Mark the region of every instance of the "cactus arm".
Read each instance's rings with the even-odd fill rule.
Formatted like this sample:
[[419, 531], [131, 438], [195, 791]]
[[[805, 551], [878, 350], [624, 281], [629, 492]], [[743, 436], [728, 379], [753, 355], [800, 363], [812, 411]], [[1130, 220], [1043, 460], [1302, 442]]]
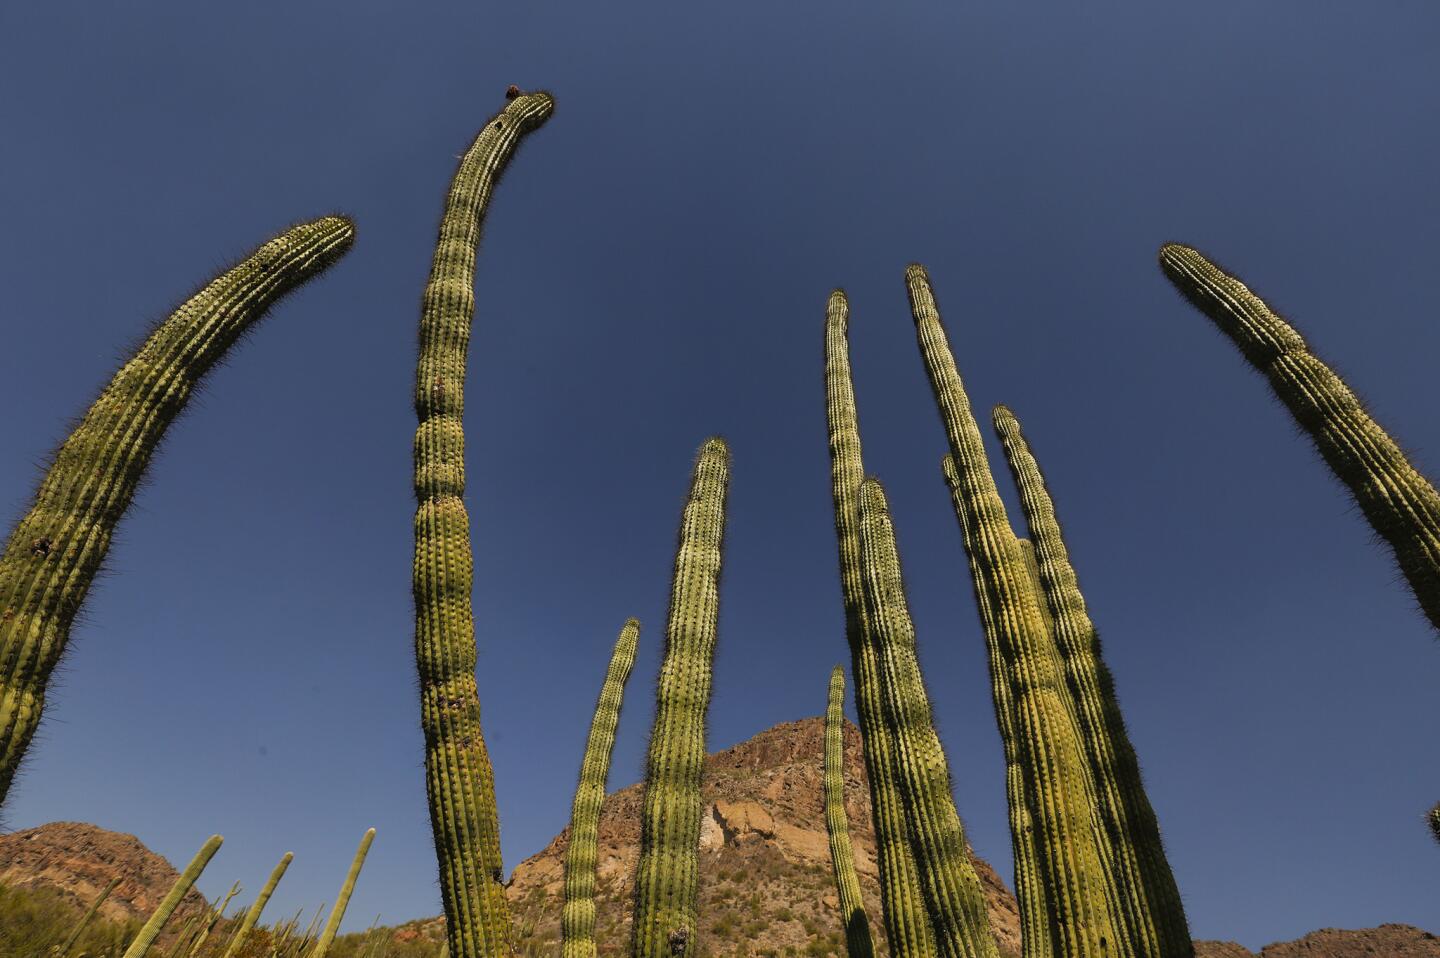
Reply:
[[273, 870], [266, 883], [244, 917], [238, 929], [227, 945], [221, 958], [232, 958], [247, 938], [280, 881], [293, 859], [293, 853], [287, 851]]
[[824, 734], [823, 794], [828, 841], [849, 958], [872, 958], [874, 952], [873, 943], [854, 860], [844, 800], [844, 756], [843, 733], [844, 727], [843, 704], [845, 684], [843, 666], [836, 665], [830, 679]]
[[372, 827], [363, 836], [329, 917], [317, 942], [309, 953], [308, 958], [324, 958], [335, 938], [346, 910], [356, 882], [374, 838], [376, 830]]
[[418, 424], [414, 445], [416, 511], [413, 586], [416, 615], [415, 649], [419, 676], [427, 794], [447, 929], [453, 958], [489, 958], [512, 953], [508, 906], [505, 898], [492, 770], [482, 734], [475, 669], [477, 657], [471, 601], [473, 566], [464, 493], [463, 389], [474, 300], [474, 265], [482, 221], [496, 181], [526, 133], [539, 127], [553, 111], [553, 99], [546, 93], [517, 96], [481, 130], [462, 159], [450, 187], [422, 305], [415, 396]]
[[100, 907], [120, 881], [118, 876], [111, 880], [87, 910], [84, 915], [72, 930], [70, 934], [61, 945], [57, 954], [57, 958], [66, 958], [73, 947]]
[[28, 512], [20, 519], [0, 556], [0, 805], [3, 801], [41, 718], [47, 682], [67, 646], [71, 624], [107, 552], [116, 525], [129, 504], [157, 446], [203, 376], [279, 298], [334, 263], [353, 244], [354, 224], [338, 216], [297, 225], [265, 243], [240, 263], [212, 280], [161, 323], [116, 374], [57, 452]]
[[866, 613], [861, 561], [859, 491], [865, 474], [848, 350], [848, 302], [842, 290], [833, 291], [827, 305], [825, 333], [826, 392], [832, 491], [847, 639], [851, 652], [857, 713], [870, 792], [881, 887], [882, 919], [893, 958], [917, 958], [934, 954], [933, 935], [923, 901], [916, 863], [907, 832], [901, 796], [895, 770], [894, 745], [881, 702], [879, 663]]
[[223, 838], [217, 834], [207, 840], [138, 933], [124, 954], [122, 958], [143, 958], [168, 919], [198, 879], [223, 842]]
[[940, 958], [995, 958], [998, 952], [990, 931], [983, 890], [967, 854], [966, 837], [953, 800], [947, 761], [937, 734], [919, 665], [913, 624], [908, 609], [897, 545], [887, 500], [878, 479], [866, 478], [860, 489], [861, 537], [868, 619], [879, 654], [885, 714], [894, 732], [898, 772], [909, 831]]
[[614, 647], [592, 720], [572, 809], [569, 840], [564, 861], [564, 902], [562, 908], [562, 958], [596, 958], [597, 948], [595, 938], [596, 916], [595, 888], [598, 857], [598, 827], [625, 688], [636, 658], [640, 628], [639, 620], [632, 618], [625, 622]]
[[913, 265], [906, 272], [907, 287], [921, 351], [956, 466], [960, 523], [978, 607], [990, 642], [992, 683], [1010, 677], [1026, 787], [1045, 886], [1053, 891], [1048, 927], [1055, 943], [1054, 953], [1071, 958], [1098, 958], [1119, 953], [1120, 946], [1110, 909], [1087, 795], [1092, 789], [1054, 645], [1047, 633], [1016, 542], [986, 459], [981, 437], [947, 343], [924, 267]]
[[1114, 690], [1113, 677], [1103, 659], [1099, 636], [1088, 613], [1044, 477], [1013, 413], [1002, 404], [993, 410], [993, 421], [1017, 487], [1033, 547], [1030, 551], [1045, 613], [1064, 667], [1096, 790], [1097, 807], [1111, 851], [1113, 869], [1131, 939], [1140, 954], [1168, 958], [1192, 958], [1194, 951], [1179, 891], [1164, 852], [1158, 822], [1145, 792], [1138, 763]]
[[204, 928], [187, 951], [188, 958], [195, 958], [216, 925], [222, 918], [230, 902], [239, 891], [241, 886], [237, 880], [219, 905], [213, 911]]
[[647, 757], [640, 857], [637, 871], [632, 953], [635, 958], [680, 958], [695, 944], [698, 927], [698, 849], [701, 811], [700, 788], [705, 746], [705, 717], [709, 702], [719, 609], [719, 589], [730, 465], [728, 446], [718, 436], [703, 443], [694, 467], [689, 495], [683, 511], [668, 614], [664, 653], [658, 685], [657, 706]]
[[1376, 533], [1386, 540], [1422, 610], [1434, 627], [1440, 631], [1440, 493], [1414, 466], [1390, 435], [1368, 414], [1359, 398], [1330, 367], [1315, 356], [1302, 336], [1244, 284], [1195, 250], [1176, 243], [1161, 248], [1159, 261], [1166, 276], [1186, 298], [1237, 344], [1245, 358], [1267, 378], [1273, 391], [1307, 433], [1332, 471], [1347, 487]]

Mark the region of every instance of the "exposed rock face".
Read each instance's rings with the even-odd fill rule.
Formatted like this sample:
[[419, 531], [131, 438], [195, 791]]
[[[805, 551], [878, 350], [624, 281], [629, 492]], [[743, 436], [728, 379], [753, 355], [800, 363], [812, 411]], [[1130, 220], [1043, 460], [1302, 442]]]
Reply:
[[[1385, 924], [1375, 928], [1357, 930], [1325, 929], [1313, 932], [1295, 941], [1270, 944], [1261, 949], [1258, 958], [1440, 958], [1440, 938], [1413, 926], [1398, 924]], [[1196, 942], [1196, 958], [1257, 958], [1252, 952], [1233, 942], [1206, 942]]]
[[[115, 876], [122, 879], [99, 910], [100, 917], [114, 921], [148, 918], [179, 877], [179, 872], [165, 859], [146, 848], [135, 836], [113, 832], [86, 823], [58, 822], [0, 836], [0, 883], [19, 888], [51, 887], [74, 899], [78, 908], [87, 908]], [[177, 911], [182, 915], [198, 914], [208, 906], [202, 895], [192, 887]]]

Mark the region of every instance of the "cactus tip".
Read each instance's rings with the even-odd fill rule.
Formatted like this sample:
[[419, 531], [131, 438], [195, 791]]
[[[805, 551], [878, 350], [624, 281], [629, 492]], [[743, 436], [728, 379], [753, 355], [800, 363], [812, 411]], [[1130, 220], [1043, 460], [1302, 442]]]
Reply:
[[512, 100], [517, 98], [523, 94], [521, 90], [516, 84], [510, 84], [505, 91], [505, 100]]

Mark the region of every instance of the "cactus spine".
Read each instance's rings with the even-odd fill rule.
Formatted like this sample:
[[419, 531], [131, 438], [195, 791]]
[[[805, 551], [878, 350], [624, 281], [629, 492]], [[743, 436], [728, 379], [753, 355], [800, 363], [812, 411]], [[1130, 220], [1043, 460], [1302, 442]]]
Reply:
[[266, 883], [244, 917], [238, 929], [227, 945], [221, 958], [232, 958], [244, 943], [274, 891], [293, 859], [293, 853], [287, 851], [273, 870]]
[[872, 958], [874, 950], [860, 885], [854, 862], [844, 798], [844, 752], [843, 737], [844, 725], [843, 706], [845, 683], [843, 667], [836, 665], [830, 679], [824, 733], [824, 762], [823, 791], [826, 823], [829, 846], [849, 958]]
[[1131, 744], [1114, 689], [1113, 678], [1102, 657], [1099, 636], [1089, 616], [1044, 477], [1011, 410], [1001, 404], [993, 410], [993, 420], [1016, 484], [1030, 535], [1041, 604], [1063, 664], [1095, 788], [1097, 808], [1103, 828], [1102, 839], [1109, 847], [1112, 871], [1129, 937], [1138, 954], [1160, 958], [1192, 958], [1194, 951], [1180, 894], [1163, 849], [1158, 823], [1143, 786], [1138, 759]]
[[879, 662], [865, 605], [861, 556], [859, 495], [864, 469], [847, 342], [848, 302], [842, 290], [834, 290], [828, 300], [825, 331], [826, 390], [832, 489], [847, 640], [851, 651], [856, 703], [871, 799], [882, 893], [882, 918], [893, 958], [917, 958], [934, 954], [934, 940], [922, 896], [915, 859], [906, 830], [903, 803], [896, 776], [895, 745], [883, 713]]
[[893, 524], [882, 485], [873, 477], [863, 480], [860, 492], [861, 538], [868, 618], [878, 652], [881, 670], [881, 690], [887, 721], [893, 730], [897, 768], [909, 832], [939, 955], [943, 958], [977, 958], [999, 954], [990, 932], [983, 892], [968, 857], [964, 831], [953, 802], [948, 766], [937, 734], [919, 666], [913, 623], [909, 614]]
[[124, 954], [122, 958], [143, 958], [168, 919], [197, 880], [223, 842], [223, 837], [214, 834], [205, 842], [184, 871], [177, 879], [168, 893], [141, 929]]
[[562, 958], [595, 958], [597, 951], [595, 938], [596, 916], [595, 888], [598, 857], [598, 826], [625, 688], [636, 658], [640, 626], [639, 620], [632, 618], [626, 621], [615, 644], [593, 717], [582, 763], [580, 778], [573, 801], [569, 840], [564, 863], [564, 902], [562, 910]]
[[330, 914], [318, 941], [310, 952], [308, 958], [324, 958], [335, 937], [346, 910], [357, 879], [374, 838], [376, 830], [372, 827], [363, 836], [337, 898], [336, 903]]
[[1196, 250], [1175, 243], [1162, 247], [1159, 258], [1164, 273], [1188, 301], [1208, 316], [1240, 349], [1245, 358], [1268, 379], [1272, 389], [1309, 436], [1336, 476], [1346, 485], [1374, 530], [1390, 544], [1399, 566], [1430, 623], [1440, 631], [1440, 493], [1410, 462], [1398, 445], [1366, 411], [1358, 397], [1334, 371], [1314, 355], [1303, 337], [1242, 282], [1225, 272]]
[[[905, 276], [919, 343], [956, 466], [960, 522], [977, 601], [987, 635], [993, 683], [1010, 681], [1025, 783], [1044, 886], [1052, 891], [1047, 926], [1052, 936], [1054, 954], [1068, 958], [1100, 958], [1124, 953], [1110, 910], [1088, 796], [1093, 790], [1060, 665], [986, 458], [981, 438], [948, 346], [925, 268], [912, 264]], [[1003, 729], [1006, 723], [997, 703], [997, 721]]]
[[127, 508], [156, 447], [204, 374], [279, 298], [334, 263], [353, 243], [354, 227], [348, 219], [332, 216], [291, 227], [206, 285], [171, 314], [120, 369], [57, 452], [27, 514], [18, 522], [0, 558], [0, 805], [5, 796], [41, 718], [48, 678], [64, 652], [73, 620], [106, 553], [116, 524]]
[[482, 735], [475, 669], [477, 657], [471, 603], [473, 567], [464, 494], [463, 390], [474, 298], [474, 265], [482, 220], [496, 180], [525, 134], [539, 127], [553, 112], [553, 99], [546, 93], [518, 95], [482, 129], [461, 161], [450, 189], [422, 305], [415, 396], [418, 425], [414, 445], [416, 511], [413, 586], [416, 615], [415, 649], [420, 683], [427, 794], [448, 935], [454, 958], [510, 955], [512, 947], [502, 868], [492, 769]]
[[73, 947], [100, 907], [121, 880], [118, 876], [110, 881], [91, 905], [59, 948], [57, 958], [66, 958]]
[[700, 786], [705, 747], [705, 718], [709, 703], [719, 607], [719, 587], [730, 465], [728, 447], [717, 436], [703, 443], [694, 467], [689, 495], [683, 511], [668, 614], [664, 655], [658, 685], [656, 713], [648, 751], [640, 855], [636, 885], [632, 955], [636, 958], [679, 958], [694, 944], [698, 927], [698, 847], [701, 812]]

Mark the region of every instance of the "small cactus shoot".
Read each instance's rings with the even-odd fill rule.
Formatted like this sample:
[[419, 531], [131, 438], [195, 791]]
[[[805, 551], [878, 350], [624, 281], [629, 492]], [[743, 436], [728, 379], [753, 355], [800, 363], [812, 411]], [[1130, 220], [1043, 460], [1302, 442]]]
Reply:
[[824, 731], [823, 794], [827, 835], [843, 928], [846, 938], [848, 958], [873, 958], [874, 947], [854, 860], [844, 796], [844, 720], [843, 707], [845, 684], [843, 667], [837, 664], [831, 674]]

